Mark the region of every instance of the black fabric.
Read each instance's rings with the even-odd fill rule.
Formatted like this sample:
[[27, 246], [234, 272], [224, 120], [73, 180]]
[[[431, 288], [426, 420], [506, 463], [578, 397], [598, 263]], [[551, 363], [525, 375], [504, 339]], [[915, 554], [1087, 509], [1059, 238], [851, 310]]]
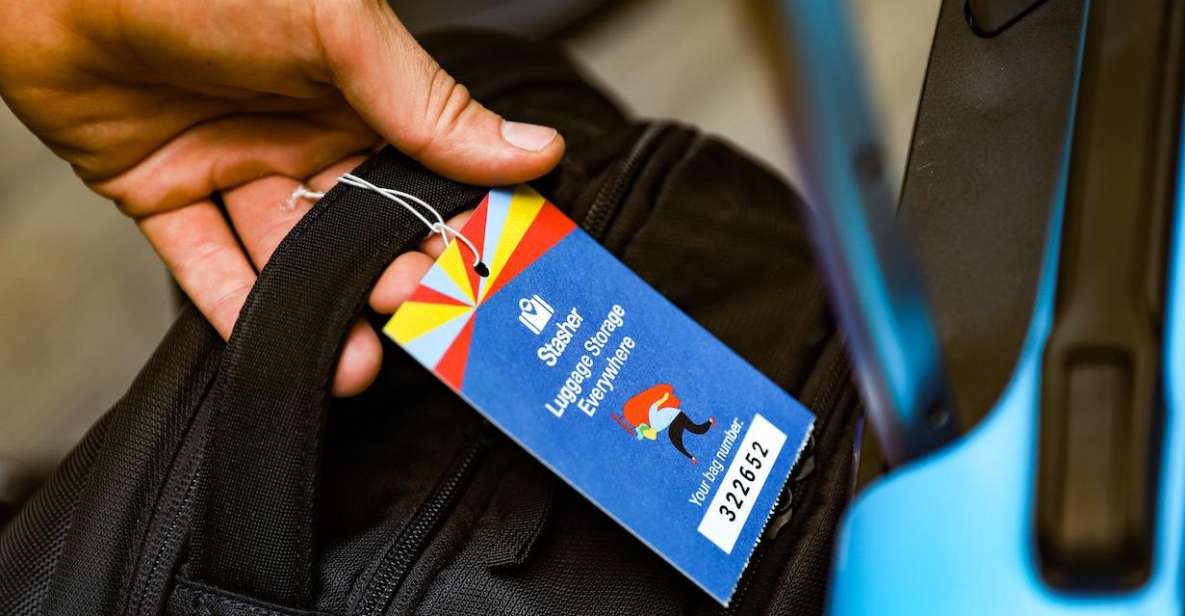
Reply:
[[965, 0], [945, 0], [941, 9], [902, 191], [899, 218], [912, 234], [927, 284], [962, 426], [971, 428], [990, 411], [1011, 375], [1028, 331], [1053, 208], [1063, 183], [1061, 168], [1069, 135], [1071, 106], [1085, 5], [1084, 0], [1048, 0], [997, 35], [986, 39], [975, 34], [965, 19]]
[[[836, 525], [850, 491], [858, 410], [805, 234], [805, 208], [784, 182], [727, 144], [677, 124], [631, 121], [554, 49], [499, 36], [455, 32], [422, 40], [432, 54], [489, 106], [511, 119], [555, 125], [569, 142], [560, 168], [533, 184], [654, 287], [817, 414], [816, 429], [727, 611], [487, 423], [416, 362], [384, 338], [384, 364], [375, 385], [354, 399], [329, 397], [333, 360], [380, 269], [426, 231], [397, 205], [364, 190], [336, 187], [292, 230], [262, 272], [229, 342], [225, 346], [193, 310], [184, 313], [124, 400], [109, 412], [44, 488], [0, 534], [0, 613], [18, 616], [70, 614], [174, 615], [336, 615], [436, 614], [487, 616], [530, 614], [815, 614], [822, 608]], [[448, 215], [475, 205], [485, 191], [435, 177], [389, 149], [356, 171], [375, 183], [415, 193]]]
[[186, 435], [198, 403], [205, 394], [219, 358], [217, 335], [201, 316], [191, 309], [184, 311], [123, 399], [104, 417], [0, 535], [0, 614], [104, 614], [114, 612], [121, 599], [119, 584], [135, 561], [128, 556], [138, 550], [137, 538], [157, 503], [178, 444]]
[[248, 596], [238, 595], [181, 579], [170, 599], [169, 612], [174, 613], [195, 613], [204, 616], [332, 616], [326, 613], [286, 609], [258, 601]]
[[85, 482], [88, 470], [92, 466], [106, 432], [107, 422], [102, 420], [90, 432], [87, 438], [64, 461], [46, 486], [25, 504], [21, 512], [0, 534], [0, 588], [0, 614], [41, 614], [46, 601], [55, 569], [63, 551], [70, 522], [75, 510], [75, 501]]
[[[202, 562], [196, 573], [222, 586], [286, 605], [305, 606], [312, 602], [313, 552], [312, 542], [321, 431], [338, 350], [375, 279], [397, 254], [410, 248], [426, 234], [421, 222], [406, 208], [371, 191], [338, 185], [316, 204], [280, 244], [248, 297], [228, 344], [217, 381], [211, 419]], [[396, 186], [432, 204], [445, 219], [477, 204], [487, 190], [446, 181], [388, 149], [353, 172], [378, 186]], [[333, 336], [299, 335], [314, 331], [335, 332]]]

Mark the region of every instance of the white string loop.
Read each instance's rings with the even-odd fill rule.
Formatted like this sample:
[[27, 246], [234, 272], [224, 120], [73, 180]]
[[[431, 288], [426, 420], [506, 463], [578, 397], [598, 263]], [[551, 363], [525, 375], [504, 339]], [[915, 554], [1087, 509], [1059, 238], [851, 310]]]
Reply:
[[[372, 191], [399, 204], [424, 224], [432, 232], [440, 235], [446, 248], [450, 241], [450, 234], [468, 247], [473, 255], [473, 268], [484, 277], [488, 274], [488, 268], [482, 263], [480, 255], [474, 243], [460, 231], [448, 225], [441, 214], [432, 206], [415, 195], [394, 189], [381, 187], [351, 173], [347, 173], [339, 178], [340, 183]], [[323, 197], [324, 193], [313, 191], [301, 184], [290, 196], [286, 204], [289, 209], [294, 208], [296, 200], [304, 198], [318, 200]], [[423, 208], [436, 220], [431, 220], [422, 212], [412, 205], [413, 203]]]
[[313, 201], [317, 201], [324, 197], [324, 192], [313, 191], [301, 183], [288, 197], [284, 205], [284, 209], [289, 210], [295, 209], [298, 201], [304, 199], [308, 199]]

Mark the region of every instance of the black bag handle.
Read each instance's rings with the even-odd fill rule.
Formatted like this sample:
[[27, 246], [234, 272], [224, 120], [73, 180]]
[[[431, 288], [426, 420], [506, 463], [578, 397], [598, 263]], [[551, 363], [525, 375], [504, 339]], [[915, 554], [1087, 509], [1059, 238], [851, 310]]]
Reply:
[[[313, 605], [315, 507], [321, 435], [336, 360], [344, 338], [378, 275], [395, 257], [426, 235], [425, 225], [398, 204], [367, 190], [339, 185], [327, 193], [284, 239], [258, 278], [231, 334], [214, 387], [205, 457], [204, 500], [198, 518], [190, 575], [215, 586], [292, 608], [307, 609]], [[388, 147], [353, 172], [375, 184], [409, 192], [432, 204], [446, 218], [477, 205], [488, 189], [464, 185], [436, 176]]]

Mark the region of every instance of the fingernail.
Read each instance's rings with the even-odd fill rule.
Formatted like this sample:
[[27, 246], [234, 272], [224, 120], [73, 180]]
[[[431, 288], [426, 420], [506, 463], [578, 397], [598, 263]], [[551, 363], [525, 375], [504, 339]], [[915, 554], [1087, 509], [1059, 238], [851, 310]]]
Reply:
[[504, 139], [511, 144], [526, 151], [537, 152], [543, 149], [555, 139], [557, 132], [554, 128], [532, 124], [509, 121], [503, 120], [501, 132]]

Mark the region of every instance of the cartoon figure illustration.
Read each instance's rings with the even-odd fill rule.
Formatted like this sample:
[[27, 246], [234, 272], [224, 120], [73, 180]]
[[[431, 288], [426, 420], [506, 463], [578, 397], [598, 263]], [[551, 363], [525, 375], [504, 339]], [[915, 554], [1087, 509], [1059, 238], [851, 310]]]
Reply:
[[623, 416], [611, 414], [615, 421], [624, 429], [634, 435], [637, 440], [656, 440], [658, 433], [666, 430], [669, 438], [674, 447], [694, 464], [698, 463], [697, 458], [687, 451], [683, 443], [683, 434], [688, 431], [694, 434], [704, 434], [716, 423], [713, 416], [703, 423], [695, 423], [682, 411], [680, 399], [674, 394], [673, 387], [668, 384], [659, 384], [631, 397], [624, 405]]

